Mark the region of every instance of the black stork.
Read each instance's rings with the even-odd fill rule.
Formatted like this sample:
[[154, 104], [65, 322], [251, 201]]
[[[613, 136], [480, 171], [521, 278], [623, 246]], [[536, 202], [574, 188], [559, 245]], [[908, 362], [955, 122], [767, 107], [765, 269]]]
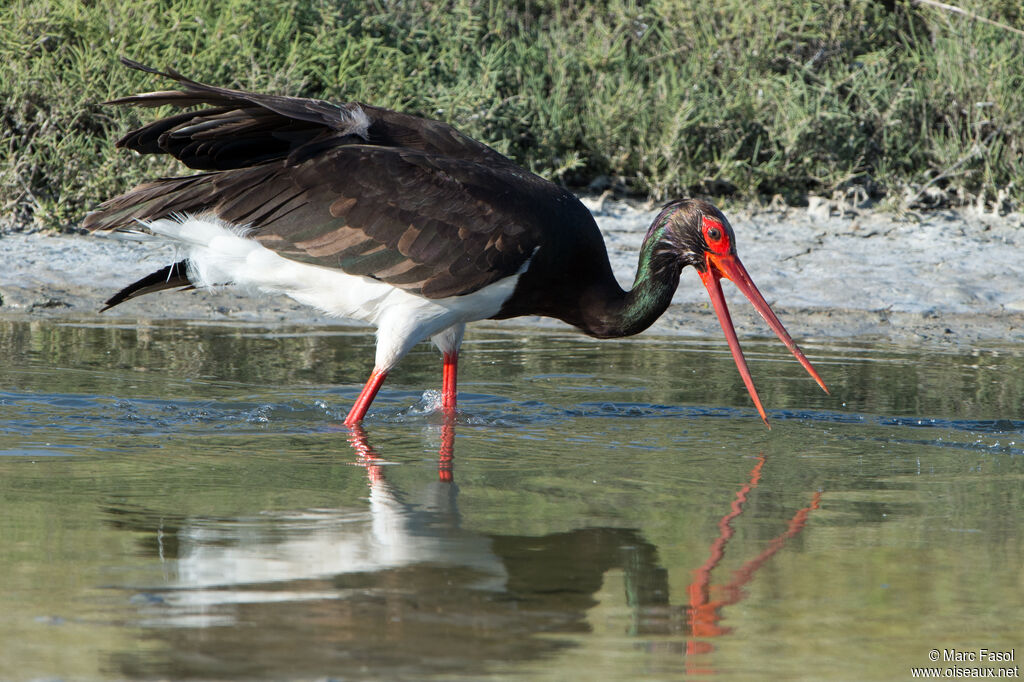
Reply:
[[389, 372], [415, 344], [430, 338], [443, 353], [442, 409], [454, 412], [458, 353], [467, 322], [535, 315], [558, 318], [597, 338], [623, 337], [644, 331], [668, 308], [684, 266], [694, 266], [707, 289], [740, 373], [762, 420], [768, 422], [739, 345], [720, 286], [721, 277], [733, 281], [818, 384], [827, 387], [765, 301], [736, 255], [733, 229], [723, 214], [708, 202], [691, 199], [671, 201], [658, 213], [642, 244], [634, 286], [626, 292], [615, 281], [600, 231], [588, 209], [568, 191], [527, 171], [498, 152], [443, 123], [357, 102], [337, 104], [314, 99], [258, 94], [201, 84], [173, 70], [162, 72], [123, 58], [124, 65], [176, 81], [182, 89], [145, 93], [114, 100], [108, 104], [187, 108], [127, 133], [116, 145], [146, 154], [169, 154], [201, 174], [155, 179], [101, 204], [82, 224], [91, 231], [131, 233], [173, 241], [186, 257], [124, 288], [107, 302], [107, 308], [137, 296], [165, 289], [233, 284], [264, 292], [282, 293], [331, 315], [357, 319], [377, 327], [375, 367], [344, 423], [360, 423]]

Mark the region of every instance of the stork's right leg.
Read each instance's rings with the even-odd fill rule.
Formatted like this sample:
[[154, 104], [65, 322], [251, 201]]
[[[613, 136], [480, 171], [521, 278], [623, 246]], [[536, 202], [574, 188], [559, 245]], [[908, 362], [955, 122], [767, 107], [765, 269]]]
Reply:
[[352, 426], [362, 421], [372, 402], [387, 376], [388, 371], [375, 368], [372, 372], [369, 378], [343, 423], [347, 426]]

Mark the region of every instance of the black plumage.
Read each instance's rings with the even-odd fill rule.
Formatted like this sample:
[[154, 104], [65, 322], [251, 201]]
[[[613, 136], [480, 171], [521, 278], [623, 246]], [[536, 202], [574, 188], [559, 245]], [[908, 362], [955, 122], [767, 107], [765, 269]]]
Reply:
[[212, 214], [226, 222], [251, 228], [251, 237], [285, 257], [377, 279], [431, 299], [468, 294], [517, 272], [545, 240], [539, 226], [552, 219], [563, 223], [571, 239], [600, 243], [600, 235], [588, 211], [570, 193], [526, 171], [496, 151], [439, 122], [358, 103], [334, 104], [318, 100], [255, 94], [201, 84], [173, 71], [160, 72], [124, 59], [126, 65], [174, 79], [185, 89], [141, 94], [114, 100], [111, 104], [153, 107], [163, 105], [208, 107], [159, 119], [125, 135], [117, 145], [142, 153], [166, 153], [204, 174], [156, 179], [108, 201], [87, 216], [83, 226], [90, 230], [113, 230], [174, 214]]
[[[558, 318], [598, 338], [635, 334], [649, 327], [669, 306], [683, 267], [694, 266], [708, 290], [741, 375], [762, 417], [766, 420], [727, 311], [719, 282], [723, 277], [733, 281], [822, 388], [826, 387], [759, 293], [737, 257], [733, 232], [725, 216], [708, 202], [690, 199], [671, 202], [658, 214], [643, 243], [633, 288], [624, 292], [615, 279], [601, 235], [591, 213], [568, 191], [527, 171], [493, 149], [440, 122], [356, 102], [337, 104], [319, 100], [249, 93], [202, 84], [171, 70], [163, 72], [123, 59], [127, 66], [175, 80], [182, 89], [141, 94], [114, 100], [114, 105], [194, 107], [144, 125], [124, 136], [117, 145], [143, 154], [170, 154], [198, 174], [152, 180], [106, 202], [85, 218], [84, 227], [94, 231], [137, 231], [140, 223], [181, 216], [217, 219], [198, 222], [236, 240], [240, 233], [288, 260], [328, 268], [366, 279], [336, 278], [310, 295], [308, 281], [322, 282], [320, 269], [300, 268], [305, 275], [283, 291], [329, 311], [339, 303], [338, 291], [351, 291], [358, 301], [341, 310], [379, 326], [377, 364], [345, 423], [360, 421], [391, 368], [414, 343], [431, 337], [444, 354], [443, 408], [454, 412], [458, 352], [466, 322], [537, 314]], [[108, 301], [107, 308], [148, 292], [189, 287], [194, 255], [131, 284]], [[261, 286], [273, 278], [265, 265], [235, 275]], [[244, 241], [245, 252], [267, 253]], [[385, 292], [371, 279], [391, 286]], [[392, 296], [396, 289], [413, 296]]]

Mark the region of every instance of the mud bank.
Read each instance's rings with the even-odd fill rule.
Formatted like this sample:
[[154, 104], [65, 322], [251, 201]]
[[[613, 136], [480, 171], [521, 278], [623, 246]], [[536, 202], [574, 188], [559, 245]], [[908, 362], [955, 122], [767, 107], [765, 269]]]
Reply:
[[[997, 216], [962, 210], [900, 216], [872, 211], [840, 211], [820, 202], [812, 208], [730, 214], [737, 238], [739, 254], [760, 289], [796, 339], [886, 340], [901, 343], [973, 344], [1024, 341], [1024, 215]], [[86, 318], [98, 317], [102, 302], [126, 284], [172, 261], [174, 249], [99, 237], [10, 233], [0, 235], [0, 316]], [[284, 298], [226, 290], [211, 292], [165, 292], [129, 301], [96, 319], [199, 319], [228, 323], [341, 324]], [[635, 270], [637, 251], [655, 210], [624, 203], [587, 200], [604, 234], [614, 269], [623, 286], [629, 286]], [[646, 333], [703, 336], [721, 333], [696, 274], [687, 269], [670, 310]], [[738, 292], [726, 283], [726, 294], [741, 337], [772, 336]], [[528, 318], [511, 322], [517, 326], [565, 327], [556, 321]]]

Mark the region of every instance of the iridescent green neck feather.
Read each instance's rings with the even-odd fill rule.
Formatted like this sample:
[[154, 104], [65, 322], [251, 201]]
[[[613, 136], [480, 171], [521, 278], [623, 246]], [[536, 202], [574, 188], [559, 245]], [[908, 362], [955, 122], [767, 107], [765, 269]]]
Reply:
[[607, 297], [601, 314], [588, 331], [592, 335], [604, 338], [621, 337], [640, 333], [652, 325], [667, 309], [677, 288], [683, 263], [663, 238], [666, 227], [662, 227], [651, 231], [641, 247], [636, 276], [632, 288], [627, 292], [620, 291]]

